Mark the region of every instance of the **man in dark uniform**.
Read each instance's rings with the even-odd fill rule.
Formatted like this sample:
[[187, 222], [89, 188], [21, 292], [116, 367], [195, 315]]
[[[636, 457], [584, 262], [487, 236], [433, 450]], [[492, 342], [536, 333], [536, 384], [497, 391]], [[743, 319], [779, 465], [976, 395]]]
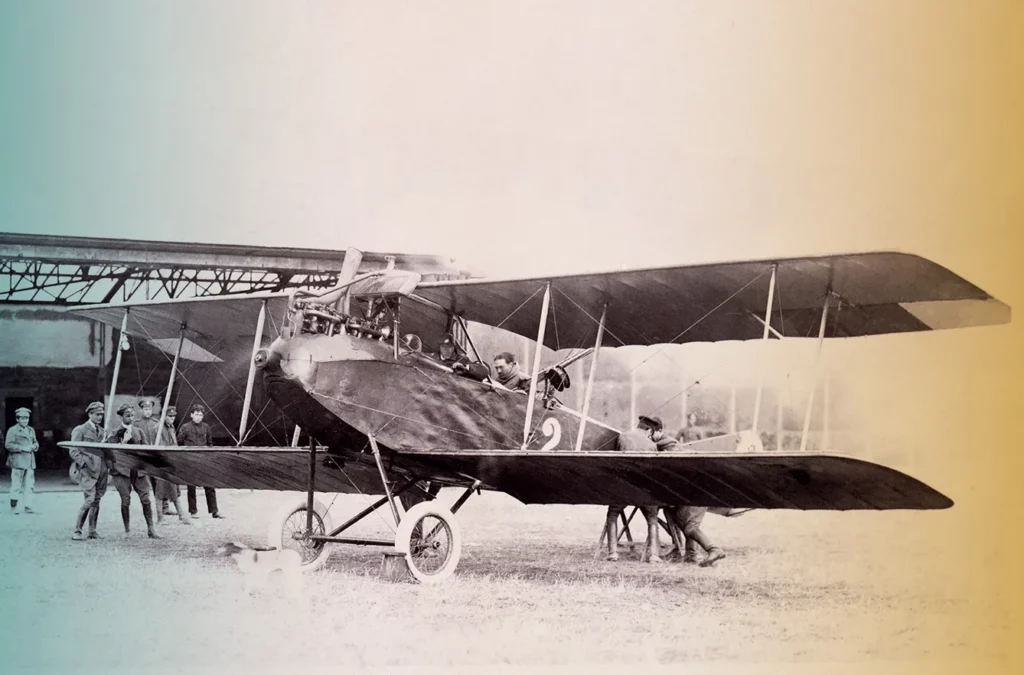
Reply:
[[[88, 538], [95, 539], [99, 537], [96, 529], [101, 499], [106, 492], [108, 480], [108, 467], [103, 458], [76, 447], [70, 447], [69, 453], [73, 462], [72, 473], [78, 475], [78, 482], [83, 491], [84, 502], [78, 514], [73, 540], [85, 540], [82, 530], [87, 518], [89, 523]], [[105, 433], [103, 428], [104, 406], [99, 402], [92, 402], [87, 407], [86, 412], [89, 420], [73, 429], [71, 437], [71, 442], [86, 442], [99, 443], [105, 441]]]
[[[162, 515], [171, 515], [168, 505], [169, 501], [174, 507], [176, 513], [182, 525], [191, 525], [190, 520], [180, 502], [180, 490], [179, 485], [165, 479], [155, 478], [154, 496], [164, 512], [158, 511], [158, 522]], [[177, 445], [175, 422], [177, 414], [175, 406], [168, 406], [165, 417], [165, 428], [159, 439], [161, 444], [169, 447]]]
[[[148, 537], [156, 539], [160, 538], [155, 531], [150, 496], [150, 484], [147, 476], [135, 470], [130, 470], [127, 474], [120, 470], [115, 465], [111, 471], [112, 481], [121, 498], [121, 514], [126, 536], [130, 535], [130, 506], [132, 489], [138, 494], [146, 523]], [[135, 408], [131, 403], [124, 403], [117, 412], [121, 419], [121, 426], [108, 436], [107, 443], [143, 445], [143, 438], [140, 429], [133, 425], [135, 417]]]
[[490, 375], [489, 370], [485, 364], [473, 362], [465, 351], [455, 340], [452, 334], [446, 332], [438, 350], [438, 356], [442, 364], [451, 368], [455, 374], [479, 381], [485, 381]]
[[[178, 430], [177, 437], [178, 445], [186, 447], [207, 447], [212, 446], [212, 432], [208, 424], [203, 421], [205, 409], [201, 404], [194, 404], [190, 410], [191, 421], [183, 423]], [[225, 518], [218, 510], [215, 490], [211, 488], [204, 488], [208, 510], [212, 518]], [[196, 492], [196, 486], [189, 485], [187, 489], [188, 508], [192, 518], [198, 518], [198, 510]]]
[[[617, 441], [616, 450], [626, 452], [653, 452], [658, 449], [654, 436], [657, 418], [640, 416], [636, 427], [619, 435]], [[658, 533], [658, 512], [660, 507], [652, 505], [640, 505], [639, 508], [645, 517], [648, 527], [648, 533], [643, 560], [654, 563], [661, 561], [659, 550]], [[607, 561], [618, 561], [618, 522], [624, 513], [626, 506], [620, 505], [609, 505], [606, 517], [606, 531], [608, 538]]]

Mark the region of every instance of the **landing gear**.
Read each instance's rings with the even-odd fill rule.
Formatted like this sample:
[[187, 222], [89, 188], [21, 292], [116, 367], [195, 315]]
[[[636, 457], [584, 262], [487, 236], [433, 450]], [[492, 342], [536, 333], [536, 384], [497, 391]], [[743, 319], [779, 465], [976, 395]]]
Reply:
[[330, 554], [326, 541], [314, 537], [326, 535], [332, 531], [329, 514], [323, 504], [318, 500], [313, 500], [312, 528], [306, 527], [309, 519], [308, 502], [305, 497], [298, 501], [290, 503], [280, 510], [270, 524], [268, 531], [268, 546], [278, 550], [293, 549], [300, 554], [302, 570], [313, 571], [323, 566]]
[[423, 583], [437, 583], [446, 579], [454, 573], [461, 555], [462, 541], [461, 531], [451, 511], [433, 502], [422, 502], [410, 508], [400, 522], [396, 536], [395, 549], [404, 555], [410, 572], [414, 578]]
[[[398, 507], [398, 498], [422, 482], [414, 476], [392, 490], [376, 439], [370, 435], [369, 440], [380, 475], [385, 496], [339, 526], [333, 528], [326, 507], [312, 496], [315, 483], [316, 451], [315, 441], [311, 441], [308, 490], [305, 498], [287, 505], [271, 523], [268, 534], [268, 546], [278, 550], [291, 549], [300, 553], [302, 569], [309, 571], [321, 568], [329, 556], [328, 545], [335, 543], [368, 546], [394, 547], [395, 552], [404, 558], [411, 576], [421, 583], [439, 583], [452, 575], [461, 558], [462, 535], [454, 514], [481, 485], [477, 481], [448, 509], [434, 501], [425, 501], [414, 504], [402, 514]], [[395, 540], [373, 539], [340, 535], [361, 520], [385, 505], [389, 507], [398, 525]], [[431, 500], [436, 495], [438, 487], [425, 491]]]

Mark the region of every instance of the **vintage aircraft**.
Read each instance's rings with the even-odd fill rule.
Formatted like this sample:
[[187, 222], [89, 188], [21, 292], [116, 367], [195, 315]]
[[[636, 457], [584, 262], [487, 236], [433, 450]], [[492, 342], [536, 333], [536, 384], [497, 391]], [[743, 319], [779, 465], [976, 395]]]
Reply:
[[[757, 432], [760, 389], [751, 430], [688, 443], [680, 453], [626, 453], [615, 451], [621, 430], [587, 416], [602, 347], [818, 336], [818, 340], [997, 324], [1009, 321], [1009, 307], [940, 265], [912, 254], [880, 252], [711, 264], [537, 278], [422, 281], [419, 275], [391, 267], [361, 275], [343, 269], [338, 286], [327, 291], [83, 307], [69, 310], [147, 339], [175, 358], [164, 402], [169, 403], [179, 359], [216, 360], [218, 346], [255, 336], [237, 447], [200, 449], [78, 444], [123, 465], [188, 485], [306, 492], [306, 498], [283, 511], [270, 525], [269, 546], [298, 549], [308, 570], [324, 564], [330, 543], [395, 546], [415, 578], [425, 582], [443, 580], [455, 570], [461, 553], [461, 533], [453, 516], [475, 490], [499, 490], [529, 504], [687, 504], [740, 509], [943, 509], [953, 501], [929, 486], [892, 468], [837, 454], [806, 452], [808, 410], [800, 453], [763, 452]], [[507, 390], [492, 376], [473, 343], [469, 322], [500, 327], [557, 350], [587, 346], [592, 358], [580, 412], [563, 405], [556, 396], [570, 384], [562, 364], [542, 364], [542, 349], [534, 350], [529, 392]], [[271, 397], [311, 438], [309, 449], [244, 446], [251, 396], [257, 372]], [[335, 528], [316, 492], [383, 494], [374, 504]], [[394, 541], [343, 536], [354, 523], [387, 505], [398, 527]], [[442, 486], [465, 489], [449, 509], [434, 499]], [[440, 348], [447, 336], [454, 336], [454, 354]]]

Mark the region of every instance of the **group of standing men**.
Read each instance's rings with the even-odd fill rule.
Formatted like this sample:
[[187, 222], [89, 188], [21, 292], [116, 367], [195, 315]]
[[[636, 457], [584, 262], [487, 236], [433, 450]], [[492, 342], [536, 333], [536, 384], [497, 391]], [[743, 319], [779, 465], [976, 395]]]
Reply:
[[[136, 470], [125, 471], [117, 467], [111, 459], [98, 456], [81, 448], [73, 447], [69, 451], [73, 462], [72, 475], [76, 474], [84, 496], [84, 502], [77, 515], [73, 540], [98, 539], [97, 526], [101, 498], [105, 494], [109, 476], [120, 496], [122, 520], [126, 536], [130, 534], [130, 507], [132, 490], [139, 496], [149, 538], [160, 538], [154, 527], [153, 508], [157, 508], [157, 520], [171, 514], [169, 507], [172, 503], [182, 524], [191, 524], [181, 507], [179, 486], [166, 480], [148, 476]], [[71, 442], [84, 442], [199, 447], [212, 446], [212, 435], [209, 425], [203, 422], [205, 408], [197, 404], [191, 408], [191, 419], [175, 431], [176, 408], [168, 405], [163, 429], [153, 415], [154, 402], [147, 398], [138, 402], [142, 413], [140, 420], [135, 418], [135, 406], [129, 403], [121, 405], [117, 411], [121, 425], [114, 431], [107, 433], [104, 426], [104, 405], [99, 402], [90, 403], [85, 410], [89, 420], [73, 429]], [[208, 511], [213, 518], [223, 518], [218, 509], [215, 490], [205, 487]], [[189, 513], [192, 518], [198, 518], [195, 486], [187, 486]], [[150, 491], [154, 492], [156, 504], [151, 504]], [[82, 532], [88, 522], [88, 535]]]

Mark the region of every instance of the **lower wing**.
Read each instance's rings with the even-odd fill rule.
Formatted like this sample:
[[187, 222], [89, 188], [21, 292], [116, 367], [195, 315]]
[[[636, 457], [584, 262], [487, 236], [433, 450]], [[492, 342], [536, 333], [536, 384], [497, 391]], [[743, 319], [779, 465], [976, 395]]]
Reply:
[[427, 451], [402, 453], [401, 459], [414, 459], [435, 472], [474, 476], [486, 487], [505, 492], [528, 504], [556, 504], [689, 505], [726, 509], [873, 510], [904, 509], [944, 509], [954, 505], [949, 498], [915, 478], [888, 467], [841, 455], [715, 452], [628, 453], [614, 452]]
[[[897, 509], [944, 509], [954, 505], [951, 499], [918, 480], [891, 468], [841, 455], [714, 452], [653, 453], [453, 450], [449, 451], [404, 451], [393, 456], [392, 478], [413, 475], [425, 480], [479, 480], [482, 488], [504, 492], [528, 504], [698, 505], [718, 509], [882, 510]], [[112, 459], [122, 471], [138, 470], [182, 484], [206, 487], [295, 491], [308, 490], [309, 450], [304, 448], [179, 448], [60, 442]], [[372, 461], [348, 461], [323, 451], [316, 461], [314, 491], [329, 492], [383, 494], [379, 474]]]
[[[308, 489], [310, 451], [305, 448], [281, 448], [277, 447], [193, 448], [73, 442], [61, 442], [62, 447], [76, 447], [96, 455], [112, 459], [116, 467], [123, 472], [135, 470], [180, 484], [214, 488], [289, 491], [304, 491]], [[347, 462], [326, 452], [319, 452], [315, 469], [315, 492], [382, 494], [380, 477], [373, 463]]]

